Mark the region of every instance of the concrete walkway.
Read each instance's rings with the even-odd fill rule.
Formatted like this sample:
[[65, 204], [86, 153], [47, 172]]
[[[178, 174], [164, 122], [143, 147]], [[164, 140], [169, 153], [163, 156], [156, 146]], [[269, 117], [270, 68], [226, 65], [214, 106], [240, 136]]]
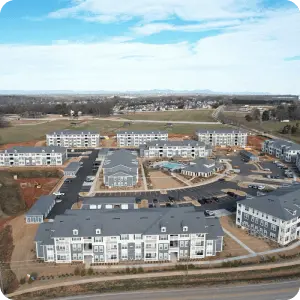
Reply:
[[151, 278], [170, 277], [192, 275], [213, 274], [228, 273], [243, 272], [256, 270], [257, 271], [261, 270], [278, 268], [283, 267], [294, 266], [300, 263], [300, 259], [295, 261], [259, 265], [242, 267], [230, 268], [222, 268], [199, 270], [191, 270], [187, 272], [187, 270], [170, 272], [138, 274], [130, 275], [106, 276], [98, 278], [90, 278], [75, 280], [70, 279], [65, 279], [61, 282], [53, 284], [46, 284], [43, 286], [34, 287], [22, 290], [6, 295], [9, 298], [27, 293], [50, 289], [55, 288], [66, 286], [71, 286], [75, 285], [93, 283], [110, 281], [125, 280], [130, 279]]
[[242, 247], [250, 253], [252, 254], [256, 254], [255, 251], [254, 251], [251, 249], [246, 245], [230, 232], [228, 231], [224, 228], [223, 229], [224, 233], [225, 233], [229, 236], [235, 241]]
[[141, 160], [139, 160], [139, 163], [141, 167], [142, 173], [142, 177], [144, 186], [144, 190], [148, 190], [147, 180], [145, 174], [143, 163], [143, 161]]
[[182, 177], [175, 173], [171, 173], [171, 177], [172, 176], [177, 179], [183, 183], [188, 186], [193, 186], [193, 184], [188, 180]]
[[95, 179], [92, 185], [88, 194], [88, 196], [90, 196], [94, 195], [97, 183], [99, 179], [99, 177], [101, 173], [104, 163], [105, 159], [104, 158], [101, 162], [101, 165], [100, 165], [96, 174]]

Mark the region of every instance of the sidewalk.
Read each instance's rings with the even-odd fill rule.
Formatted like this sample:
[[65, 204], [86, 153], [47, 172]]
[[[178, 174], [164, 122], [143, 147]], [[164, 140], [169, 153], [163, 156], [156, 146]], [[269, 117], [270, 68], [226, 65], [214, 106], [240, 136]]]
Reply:
[[179, 276], [193, 275], [212, 274], [229, 273], [268, 269], [284, 267], [290, 266], [294, 266], [300, 263], [300, 259], [296, 261], [287, 262], [279, 263], [267, 264], [251, 266], [243, 267], [215, 269], [197, 270], [190, 270], [187, 274], [187, 270], [170, 272], [156, 273], [139, 274], [131, 275], [125, 275], [113, 276], [97, 278], [90, 278], [71, 281], [67, 281], [53, 284], [49, 284], [42, 286], [30, 288], [15, 292], [7, 295], [7, 297], [12, 297], [24, 294], [25, 293], [33, 292], [55, 288], [75, 285], [93, 283], [97, 282], [112, 281], [133, 279], [148, 278], [172, 277]]

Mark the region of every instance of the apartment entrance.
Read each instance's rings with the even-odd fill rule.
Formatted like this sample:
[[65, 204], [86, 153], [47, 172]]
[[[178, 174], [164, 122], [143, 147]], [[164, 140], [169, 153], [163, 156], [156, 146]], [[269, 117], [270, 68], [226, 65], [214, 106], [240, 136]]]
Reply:
[[176, 263], [178, 260], [178, 252], [171, 252], [170, 255], [170, 260], [172, 263]]
[[87, 266], [88, 268], [93, 262], [93, 256], [91, 255], [84, 255], [84, 262]]

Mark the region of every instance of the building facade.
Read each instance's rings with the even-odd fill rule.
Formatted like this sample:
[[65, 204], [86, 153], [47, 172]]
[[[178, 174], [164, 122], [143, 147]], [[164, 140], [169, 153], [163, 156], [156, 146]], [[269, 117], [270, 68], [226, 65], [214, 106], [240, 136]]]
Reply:
[[229, 147], [238, 147], [245, 148], [247, 145], [248, 132], [240, 130], [222, 129], [218, 129], [220, 130], [200, 130], [196, 131], [196, 136], [197, 134], [198, 141], [203, 142], [212, 146]]
[[117, 142], [118, 146], [122, 147], [129, 146], [139, 147], [139, 146], [147, 143], [153, 141], [160, 141], [158, 140], [167, 141], [168, 139], [168, 132], [164, 131], [121, 131], [117, 132]]
[[240, 156], [247, 162], [258, 162], [259, 160], [259, 156], [256, 155], [250, 152], [245, 150], [241, 150], [240, 152]]
[[100, 142], [100, 134], [94, 131], [81, 131], [67, 130], [63, 130], [61, 131], [57, 131], [50, 133], [46, 135], [47, 145], [50, 146], [58, 146], [70, 148], [77, 148], [94, 147], [98, 147]]
[[81, 166], [80, 162], [70, 162], [66, 167], [63, 172], [64, 172], [64, 176], [75, 177]]
[[47, 262], [65, 263], [78, 262], [103, 263], [115, 263], [131, 261], [141, 261], [145, 262], [168, 261], [187, 259], [199, 259], [214, 256], [223, 250], [223, 238], [224, 234], [218, 219], [205, 218], [203, 212], [197, 211], [193, 208], [184, 208], [132, 210], [124, 210], [120, 212], [113, 210], [102, 212], [81, 210], [69, 211], [70, 215], [57, 216], [52, 223], [44, 223], [40, 225], [35, 240], [37, 257]]
[[270, 155], [274, 156], [287, 162], [296, 162], [297, 156], [300, 152], [300, 145], [295, 143], [283, 140], [266, 140], [262, 145], [262, 152], [266, 153]]
[[300, 153], [298, 153], [296, 159], [296, 166], [299, 171], [300, 171]]
[[207, 157], [212, 154], [212, 150], [210, 146], [203, 143], [192, 140], [185, 140], [181, 141], [153, 141], [144, 145], [140, 146], [140, 153], [141, 157], [153, 158], [164, 157], [170, 158], [173, 157], [194, 158], [201, 157]]
[[300, 234], [300, 189], [298, 185], [290, 188], [281, 188], [265, 196], [256, 197], [252, 199], [243, 200], [237, 203], [236, 224], [243, 229], [247, 230], [250, 234], [263, 237], [271, 240], [283, 246], [284, 246], [299, 238]]
[[18, 147], [14, 147], [4, 150], [0, 152], [0, 166], [10, 167], [29, 166], [58, 166], [63, 165], [67, 158], [67, 149], [62, 147], [53, 146], [45, 147], [26, 147], [20, 146]]
[[131, 187], [135, 186], [138, 182], [139, 172], [139, 165], [136, 152], [123, 149], [117, 150], [109, 153], [106, 157], [102, 168], [103, 172], [103, 179], [105, 186], [112, 188], [113, 187]]

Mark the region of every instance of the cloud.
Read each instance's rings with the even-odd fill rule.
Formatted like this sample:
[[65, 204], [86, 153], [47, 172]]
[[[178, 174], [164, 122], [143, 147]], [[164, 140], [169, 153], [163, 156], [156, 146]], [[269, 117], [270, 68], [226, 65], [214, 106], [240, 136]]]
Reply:
[[162, 31], [172, 31], [193, 32], [197, 32], [211, 30], [230, 28], [234, 28], [236, 26], [241, 25], [242, 22], [239, 20], [223, 20], [225, 21], [220, 21], [201, 23], [197, 24], [181, 25], [174, 25], [167, 23], [152, 23], [134, 27], [130, 29], [134, 34], [146, 36], [161, 32]]
[[55, 18], [63, 18], [72, 17], [81, 18], [89, 21], [102, 22], [111, 22], [127, 20], [135, 18], [140, 18], [147, 22], [164, 20], [176, 17], [188, 21], [195, 21], [211, 19], [228, 18], [241, 18], [253, 16], [259, 14], [259, 10], [256, 6], [262, 1], [258, 0], [216, 0], [212, 1], [202, 0], [142, 0], [113, 0], [78, 0], [73, 2], [70, 7], [61, 9], [50, 13], [48, 17]]
[[[60, 40], [51, 45], [0, 45], [0, 89], [48, 90], [119, 90], [170, 89], [208, 89], [227, 92], [250, 91], [260, 91], [278, 93], [295, 93], [300, 94], [299, 77], [300, 61], [288, 59], [299, 57], [300, 47], [297, 37], [300, 37], [299, 14], [298, 9], [290, 9], [270, 11], [263, 18], [247, 19], [225, 18], [227, 14], [233, 15], [249, 6], [248, 2], [239, 1], [239, 9], [228, 8], [235, 1], [229, 0], [216, 1], [219, 6], [217, 15], [225, 19], [201, 19], [201, 15], [212, 16], [214, 5], [210, 1], [200, 9], [196, 4], [201, 1], [163, 0], [158, 1], [150, 0], [138, 1], [130, 0], [122, 2], [102, 1], [87, 1], [77, 0], [75, 4], [63, 12], [58, 11], [56, 17], [60, 14], [77, 16], [84, 11], [93, 11], [92, 15], [85, 14], [85, 17], [98, 17], [119, 20], [130, 17], [140, 16], [145, 21], [132, 28], [132, 35], [149, 35], [163, 30], [174, 31], [198, 31], [219, 28], [235, 28], [219, 35], [203, 38], [194, 43], [188, 42], [156, 44], [138, 42], [131, 36], [116, 36], [100, 42], [92, 41], [84, 43]], [[175, 15], [198, 22], [178, 25], [155, 21], [159, 18], [171, 18]], [[256, 8], [251, 6], [251, 14]]]

